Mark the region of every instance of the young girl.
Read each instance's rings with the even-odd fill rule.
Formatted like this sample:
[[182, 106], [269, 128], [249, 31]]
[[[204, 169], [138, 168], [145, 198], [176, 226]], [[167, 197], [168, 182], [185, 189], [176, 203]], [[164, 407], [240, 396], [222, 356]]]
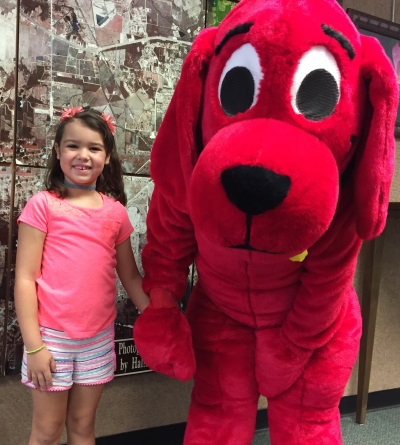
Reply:
[[46, 185], [47, 191], [38, 193], [29, 200], [18, 220], [19, 232], [16, 268], [15, 305], [25, 347], [22, 368], [22, 382], [32, 389], [33, 405], [32, 430], [29, 445], [58, 444], [63, 430], [66, 424], [69, 445], [95, 445], [94, 426], [95, 414], [105, 383], [113, 379], [115, 362], [113, 322], [116, 314], [115, 303], [115, 268], [126, 291], [139, 311], [143, 311], [150, 301], [141, 286], [141, 280], [131, 248], [130, 235], [133, 231], [125, 208], [126, 200], [123, 186], [122, 173], [114, 141], [115, 126], [110, 115], [104, 115], [94, 110], [78, 108], [64, 109], [56, 134]]

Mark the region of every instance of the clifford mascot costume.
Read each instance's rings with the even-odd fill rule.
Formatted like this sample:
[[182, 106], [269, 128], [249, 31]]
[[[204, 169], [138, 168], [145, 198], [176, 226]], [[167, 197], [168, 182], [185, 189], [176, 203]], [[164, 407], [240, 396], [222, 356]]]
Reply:
[[[360, 307], [352, 283], [361, 242], [379, 235], [385, 226], [394, 161], [394, 126], [398, 102], [397, 80], [390, 62], [377, 40], [360, 34], [335, 0], [241, 0], [218, 27], [203, 30], [196, 39], [183, 65], [181, 76], [151, 153], [151, 172], [155, 186], [148, 214], [147, 243], [143, 251], [144, 287], [152, 302], [135, 323], [134, 338], [144, 361], [154, 370], [182, 380], [195, 377], [184, 445], [249, 445], [253, 439], [259, 395], [267, 396], [271, 445], [330, 445], [342, 444], [338, 406], [357, 356], [361, 331]], [[190, 298], [186, 315], [177, 306], [186, 289], [188, 267], [195, 261], [199, 278]]]

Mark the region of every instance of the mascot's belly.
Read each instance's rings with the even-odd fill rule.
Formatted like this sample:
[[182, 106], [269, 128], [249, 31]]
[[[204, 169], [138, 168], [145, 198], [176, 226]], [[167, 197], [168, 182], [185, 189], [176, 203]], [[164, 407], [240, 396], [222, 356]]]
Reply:
[[245, 250], [220, 247], [213, 245], [201, 236], [197, 236], [198, 248], [198, 254], [196, 258], [196, 265], [201, 286], [210, 299], [226, 314], [236, 320], [249, 326], [260, 328], [281, 325], [292, 305], [300, 283], [299, 279], [302, 271], [301, 263], [290, 261], [287, 255], [277, 255]]

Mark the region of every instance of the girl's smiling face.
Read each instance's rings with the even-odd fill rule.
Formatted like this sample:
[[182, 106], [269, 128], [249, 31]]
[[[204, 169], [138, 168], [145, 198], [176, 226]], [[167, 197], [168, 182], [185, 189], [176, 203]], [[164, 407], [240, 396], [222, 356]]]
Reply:
[[96, 184], [97, 179], [103, 171], [105, 165], [109, 163], [110, 157], [107, 153], [101, 133], [88, 127], [80, 119], [72, 119], [65, 127], [60, 144], [55, 144], [55, 149], [66, 181], [78, 185], [92, 186]]

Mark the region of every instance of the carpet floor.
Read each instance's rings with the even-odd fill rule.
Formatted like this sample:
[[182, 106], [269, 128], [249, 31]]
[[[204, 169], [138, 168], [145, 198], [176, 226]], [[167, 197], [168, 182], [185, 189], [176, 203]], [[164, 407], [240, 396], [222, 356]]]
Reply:
[[[400, 445], [400, 407], [396, 407], [373, 411], [368, 411], [365, 425], [357, 424], [354, 419], [354, 415], [342, 417], [341, 422], [343, 441], [343, 445]], [[252, 445], [270, 445], [268, 430], [262, 430], [256, 432]]]

